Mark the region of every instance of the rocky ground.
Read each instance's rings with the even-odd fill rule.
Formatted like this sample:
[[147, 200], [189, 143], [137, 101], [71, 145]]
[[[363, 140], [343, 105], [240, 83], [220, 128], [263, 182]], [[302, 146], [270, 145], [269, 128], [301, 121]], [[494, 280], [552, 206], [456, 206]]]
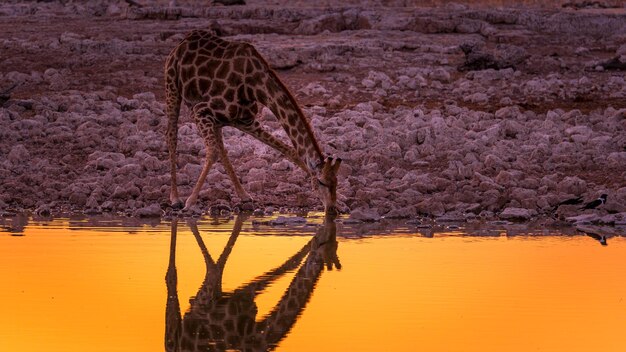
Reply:
[[[180, 1], [174, 7], [161, 2], [91, 1], [3, 2], [0, 11], [0, 212], [36, 211], [42, 213], [65, 211], [114, 212], [146, 216], [168, 213], [169, 171], [164, 134], [166, 124], [162, 68], [166, 55], [191, 29], [217, 27], [227, 39], [251, 42], [262, 52], [303, 106], [326, 153], [344, 158], [338, 192], [341, 205], [356, 220], [373, 220], [383, 217], [495, 218], [522, 219], [551, 215], [556, 203], [579, 195], [587, 202], [606, 192], [609, 201], [595, 211], [580, 212], [579, 206], [560, 206], [557, 216], [587, 215], [580, 221], [624, 224], [626, 207], [626, 8], [614, 1], [585, 6], [555, 1], [552, 7], [492, 8], [487, 1], [477, 8], [454, 3], [431, 7], [415, 7], [411, 1], [367, 1], [311, 7], [305, 1], [250, 1], [244, 6], [211, 6], [199, 1]], [[235, 130], [225, 129], [225, 142], [238, 174], [261, 210], [281, 207], [314, 209], [321, 207], [302, 172], [273, 151]], [[182, 195], [189, 194], [204, 161], [204, 146], [184, 108], [179, 131], [179, 182]], [[200, 196], [200, 209], [208, 210], [213, 204], [231, 206], [239, 202], [222, 167], [216, 163]], [[271, 112], [263, 110], [263, 120], [280, 136], [285, 136]]]

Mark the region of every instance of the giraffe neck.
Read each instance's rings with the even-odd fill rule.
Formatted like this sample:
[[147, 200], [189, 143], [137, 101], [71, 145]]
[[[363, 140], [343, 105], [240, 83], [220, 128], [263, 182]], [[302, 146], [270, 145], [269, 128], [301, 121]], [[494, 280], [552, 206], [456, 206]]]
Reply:
[[261, 55], [256, 55], [264, 64], [267, 73], [262, 84], [262, 89], [255, 91], [256, 99], [271, 110], [279, 120], [296, 149], [300, 158], [305, 162], [311, 173], [315, 171], [311, 168], [324, 162], [324, 155], [321, 149], [310, 124], [292, 94]]
[[258, 324], [263, 331], [264, 338], [268, 346], [275, 346], [287, 335], [306, 306], [319, 279], [323, 270], [323, 262], [314, 252], [310, 252], [307, 260], [303, 263], [294, 277], [290, 285], [278, 304], [266, 319]]
[[[333, 241], [336, 245], [336, 225], [333, 218], [327, 218], [323, 226], [317, 232], [315, 236], [310, 242], [310, 250], [306, 259], [297, 272], [285, 293], [278, 304], [272, 311], [266, 319], [259, 323], [259, 327], [262, 328], [264, 337], [267, 342], [268, 346], [276, 346], [289, 332], [297, 319], [302, 313], [311, 297], [314, 289], [324, 269], [325, 261], [325, 254], [329, 254], [329, 249], [332, 253], [334, 247], [334, 254], [336, 259], [336, 246], [332, 247]], [[335, 263], [339, 269], [338, 258]]]

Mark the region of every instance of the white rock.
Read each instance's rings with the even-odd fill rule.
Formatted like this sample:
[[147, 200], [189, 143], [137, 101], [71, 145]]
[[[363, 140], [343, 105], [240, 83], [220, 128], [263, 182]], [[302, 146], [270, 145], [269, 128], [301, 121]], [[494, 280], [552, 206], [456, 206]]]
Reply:
[[575, 54], [580, 55], [584, 55], [588, 53], [589, 53], [589, 49], [585, 47], [579, 47], [575, 49]]
[[601, 218], [596, 214], [582, 214], [577, 216], [571, 217], [567, 217], [566, 220], [567, 221], [574, 224], [590, 224], [598, 221]]
[[141, 101], [147, 101], [152, 102], [156, 100], [155, 94], [152, 92], [141, 92], [143, 93], [138, 93], [133, 95], [133, 99]]
[[159, 217], [161, 216], [163, 212], [158, 204], [153, 204], [137, 209], [133, 214], [133, 216], [138, 217]]
[[316, 82], [312, 82], [307, 85], [303, 88], [299, 90], [301, 92], [308, 96], [319, 95], [323, 95], [328, 93], [328, 92], [321, 84]]
[[617, 169], [626, 170], [626, 152], [611, 152], [607, 157], [607, 164], [611, 167]]
[[446, 83], [450, 82], [451, 78], [451, 76], [449, 72], [442, 68], [438, 68], [430, 72], [430, 78], [437, 81], [444, 83]]
[[495, 116], [498, 119], [517, 119], [521, 113], [518, 106], [508, 106], [501, 108], [496, 111]]
[[507, 220], [529, 220], [532, 216], [536, 214], [536, 212], [532, 210], [522, 208], [508, 207], [502, 211], [502, 213], [498, 216], [502, 219]]
[[479, 104], [486, 103], [488, 100], [488, 96], [484, 93], [480, 92], [476, 92], [478, 93], [471, 94], [464, 97], [463, 100], [466, 102], [475, 103]]
[[410, 77], [405, 75], [402, 75], [398, 77], [398, 85], [402, 87], [414, 90], [418, 88], [418, 84], [416, 79]]
[[567, 194], [576, 195], [580, 195], [587, 191], [587, 183], [583, 180], [577, 177], [573, 176], [571, 177], [565, 177], [562, 181], [558, 182], [556, 187], [558, 192]]
[[571, 127], [566, 129], [565, 132], [568, 136], [571, 136], [577, 134], [588, 136], [592, 134], [593, 133], [592, 129], [587, 126], [582, 125], [578, 125], [578, 126]]
[[385, 218], [397, 219], [401, 219], [408, 218], [415, 216], [415, 208], [411, 206], [406, 206], [408, 207], [404, 207], [394, 208], [385, 214]]
[[371, 89], [375, 87], [376, 86], [376, 82], [372, 81], [374, 80], [368, 79], [366, 78], [361, 81], [361, 84], [365, 87]]
[[418, 213], [436, 216], [441, 216], [445, 214], [445, 208], [442, 202], [432, 198], [428, 198], [417, 204], [416, 207]]
[[115, 175], [128, 175], [141, 176], [142, 174], [142, 168], [140, 165], [131, 163], [129, 164], [123, 165], [123, 166], [115, 170]]
[[501, 169], [504, 165], [504, 162], [498, 156], [491, 154], [487, 154], [484, 159], [484, 163], [485, 167], [497, 170]]
[[516, 186], [517, 184], [515, 176], [510, 172], [505, 170], [501, 170], [495, 178], [495, 181], [499, 184], [503, 186], [507, 186], [509, 187]]
[[292, 165], [289, 161], [285, 160], [281, 160], [271, 165], [271, 169], [273, 170], [280, 171], [285, 171], [291, 169]]
[[357, 220], [369, 222], [373, 222], [380, 221], [381, 218], [376, 209], [374, 209], [367, 207], [361, 207], [351, 211], [349, 218], [353, 220]]
[[30, 160], [30, 154], [26, 147], [22, 144], [18, 144], [13, 146], [7, 156], [8, 160], [15, 165], [22, 165], [28, 163]]
[[139, 196], [141, 193], [140, 189], [131, 182], [125, 185], [120, 185], [116, 187], [113, 193], [113, 198], [120, 198], [122, 199], [131, 197], [135, 198]]
[[183, 174], [187, 174], [186, 175], [193, 180], [199, 179], [198, 178], [203, 168], [202, 166], [197, 164], [188, 163], [179, 171]]
[[598, 221], [598, 222], [603, 224], [618, 225], [626, 225], [626, 212], [622, 212], [620, 213], [612, 214], [608, 214], [601, 217]]

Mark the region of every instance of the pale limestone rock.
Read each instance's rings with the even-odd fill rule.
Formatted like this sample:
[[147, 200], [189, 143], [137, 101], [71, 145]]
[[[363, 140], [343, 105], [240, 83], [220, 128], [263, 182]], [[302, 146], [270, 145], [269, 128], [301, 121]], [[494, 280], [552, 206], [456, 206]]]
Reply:
[[536, 215], [536, 211], [523, 208], [507, 207], [509, 208], [505, 208], [499, 216], [501, 219], [508, 220], [529, 220], [532, 216]]
[[352, 210], [350, 214], [350, 219], [368, 222], [378, 222], [381, 218], [376, 209], [374, 209], [367, 207], [361, 207]]
[[159, 205], [157, 204], [151, 204], [149, 205], [135, 210], [133, 214], [134, 217], [139, 217], [143, 218], [148, 217], [160, 217], [163, 213]]

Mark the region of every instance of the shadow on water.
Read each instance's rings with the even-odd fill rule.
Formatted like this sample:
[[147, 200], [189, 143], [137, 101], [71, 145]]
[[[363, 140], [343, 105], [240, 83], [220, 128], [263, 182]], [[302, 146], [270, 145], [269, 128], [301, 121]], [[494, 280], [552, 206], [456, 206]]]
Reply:
[[[622, 225], [612, 226], [596, 224], [590, 224], [570, 226], [546, 226], [540, 223], [513, 223], [506, 221], [499, 221], [467, 223], [447, 223], [411, 221], [406, 222], [389, 220], [371, 223], [353, 223], [339, 218], [341, 230], [340, 237], [347, 239], [358, 239], [377, 236], [410, 234], [428, 238], [453, 236], [474, 237], [502, 237], [531, 236], [537, 238], [544, 236], [576, 236], [585, 235], [603, 246], [607, 246], [611, 237], [626, 237], [626, 228]], [[81, 214], [74, 214], [64, 217], [41, 216], [18, 213], [0, 217], [0, 232], [16, 237], [24, 236], [27, 230], [35, 227], [62, 228], [70, 231], [87, 230], [94, 232], [120, 232], [135, 234], [153, 230], [158, 232], [165, 223], [159, 218], [145, 218], [125, 217], [112, 214], [105, 214], [97, 216], [88, 216]], [[293, 236], [303, 234], [312, 223], [280, 223], [278, 227], [273, 221], [264, 221], [252, 220], [252, 228], [257, 234], [269, 232]], [[229, 223], [229, 219], [215, 217], [198, 219], [205, 224], [214, 225], [223, 225]], [[240, 216], [241, 221], [249, 220]]]
[[[172, 220], [169, 264], [166, 275], [167, 294], [165, 340], [165, 351], [228, 350], [263, 351], [272, 350], [289, 332], [303, 311], [313, 292], [325, 266], [329, 270], [341, 268], [337, 253], [336, 226], [335, 217], [326, 215], [322, 226], [318, 229], [314, 237], [297, 252], [281, 265], [230, 292], [223, 292], [222, 287], [222, 275], [229, 256], [236, 243], [246, 216], [237, 216], [230, 238], [216, 261], [210, 254], [199, 232], [197, 223], [191, 219], [188, 224], [202, 253], [206, 267], [205, 278], [186, 313], [181, 315], [177, 289], [176, 248], [178, 220]], [[272, 283], [288, 272], [295, 270], [299, 268], [280, 300], [263, 320], [257, 322], [256, 317], [258, 312], [255, 298]]]

